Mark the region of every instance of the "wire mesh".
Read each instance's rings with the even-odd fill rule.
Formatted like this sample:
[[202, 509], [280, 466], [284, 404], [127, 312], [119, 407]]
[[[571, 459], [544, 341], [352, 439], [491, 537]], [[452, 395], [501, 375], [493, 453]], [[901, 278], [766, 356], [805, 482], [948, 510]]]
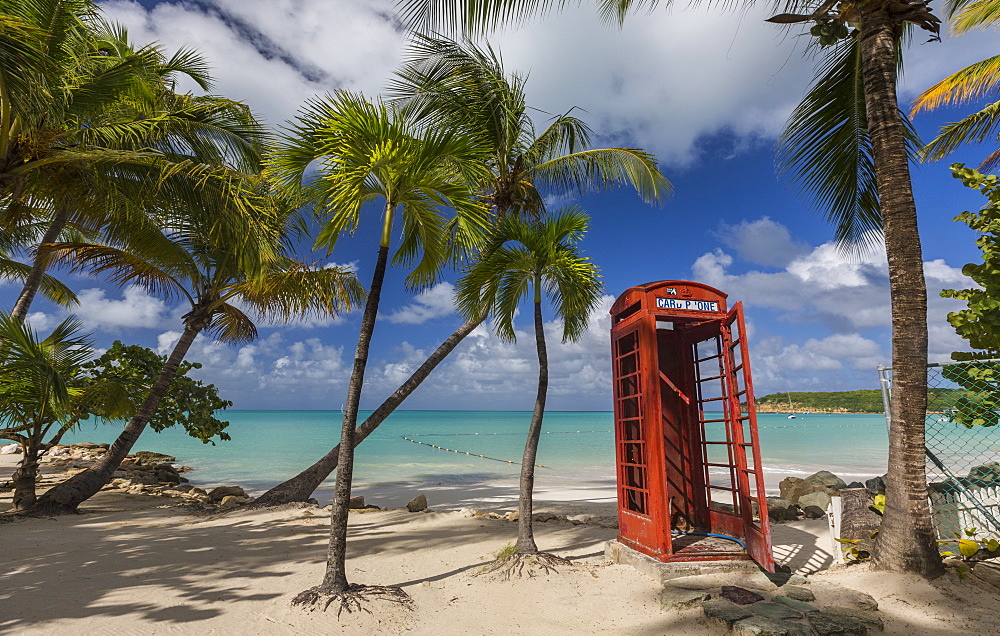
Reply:
[[[1000, 413], [1000, 360], [932, 364], [927, 366], [928, 404], [925, 419], [927, 475], [933, 520], [940, 539], [954, 539], [956, 534], [975, 529], [978, 539], [1000, 539]], [[892, 368], [879, 367], [887, 424], [890, 424]]]

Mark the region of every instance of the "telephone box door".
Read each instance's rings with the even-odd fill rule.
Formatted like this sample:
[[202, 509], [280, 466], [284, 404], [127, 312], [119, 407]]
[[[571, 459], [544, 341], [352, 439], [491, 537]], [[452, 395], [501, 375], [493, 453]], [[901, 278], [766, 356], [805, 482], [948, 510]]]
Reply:
[[761, 566], [772, 573], [775, 568], [773, 559], [764, 483], [761, 467], [748, 348], [745, 336], [745, 326], [741, 302], [735, 305], [726, 318], [723, 338], [728, 375], [732, 384], [729, 391], [731, 420], [729, 424], [732, 438], [737, 481], [736, 487], [738, 507], [742, 518], [747, 553]]

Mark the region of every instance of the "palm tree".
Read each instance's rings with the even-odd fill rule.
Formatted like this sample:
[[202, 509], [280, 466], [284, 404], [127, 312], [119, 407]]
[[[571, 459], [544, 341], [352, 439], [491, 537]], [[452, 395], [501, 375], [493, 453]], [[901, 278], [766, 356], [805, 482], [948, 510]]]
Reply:
[[[528, 114], [524, 91], [525, 78], [517, 74], [507, 75], [493, 50], [440, 38], [416, 36], [408, 63], [400, 70], [391, 90], [398, 104], [420, 120], [468, 132], [486, 146], [488, 171], [477, 185], [491, 205], [491, 213], [498, 219], [513, 211], [538, 215], [544, 212], [543, 192], [565, 195], [601, 190], [624, 184], [632, 185], [646, 203], [660, 203], [670, 194], [670, 184], [658, 169], [654, 156], [641, 150], [629, 148], [590, 148], [591, 129], [582, 121], [568, 114], [556, 116], [540, 134]], [[486, 315], [469, 318], [438, 347], [419, 368], [358, 427], [354, 440], [357, 445], [366, 438], [407, 398], [456, 347], [486, 319]], [[339, 445], [294, 477], [270, 489], [255, 501], [255, 505], [268, 506], [309, 499], [317, 487], [338, 467]]]
[[[926, 294], [920, 243], [907, 154], [907, 128], [898, 106], [896, 86], [901, 37], [908, 28], [916, 26], [937, 36], [940, 22], [924, 0], [786, 0], [774, 4], [787, 11], [768, 20], [780, 24], [814, 23], [811, 32], [825, 46], [848, 37], [858, 42], [859, 96], [863, 98], [866, 128], [857, 128], [858, 116], [814, 121], [829, 134], [846, 129], [855, 136], [867, 135], [871, 148], [871, 167], [854, 162], [857, 172], [837, 172], [852, 164], [837, 163], [835, 157], [821, 157], [821, 168], [836, 176], [837, 183], [805, 180], [805, 184], [821, 200], [831, 196], [831, 186], [836, 197], [849, 200], [851, 191], [860, 193], [859, 179], [873, 171], [880, 231], [884, 237], [889, 266], [894, 380], [888, 472], [891, 480], [874, 562], [878, 568], [937, 576], [943, 571], [935, 541], [927, 498], [924, 452], [924, 416], [926, 408], [926, 371], [927, 349]], [[486, 3], [463, 0], [403, 0], [404, 20], [419, 28], [480, 33], [504, 23], [524, 21], [539, 14], [562, 8], [566, 4], [528, 0], [491, 0]], [[674, 5], [672, 0], [642, 3], [631, 0], [601, 0], [597, 7], [602, 17], [621, 24], [632, 9]], [[846, 219], [860, 229], [848, 233], [866, 237], [871, 218]]]
[[[229, 171], [257, 172], [264, 131], [244, 105], [213, 96], [176, 95], [171, 86], [183, 74], [207, 90], [212, 86], [203, 59], [192, 51], [181, 50], [169, 56], [156, 44], [138, 48], [130, 43], [125, 28], [104, 22], [95, 3], [85, 0], [0, 0], [0, 49], [8, 54], [0, 71], [0, 201], [26, 204], [15, 207], [24, 215], [4, 214], [3, 229], [35, 225], [39, 235], [27, 244], [55, 242], [66, 228], [94, 232], [128, 231], [157, 197], [178, 201], [192, 201], [191, 190], [211, 187], [225, 192]], [[40, 255], [36, 254], [11, 315], [23, 321], [46, 270]]]
[[[576, 244], [584, 237], [588, 224], [588, 217], [576, 207], [532, 221], [511, 214], [503, 218], [478, 262], [469, 269], [458, 285], [457, 296], [459, 305], [466, 315], [475, 316], [492, 313], [496, 332], [503, 341], [515, 341], [514, 317], [522, 300], [530, 295], [533, 301], [535, 337], [539, 368], [538, 387], [521, 466], [520, 479], [517, 554], [512, 558], [519, 559], [533, 554], [543, 564], [552, 563], [553, 556], [539, 553], [533, 534], [532, 517], [532, 496], [536, 455], [542, 427], [549, 377], [542, 308], [543, 294], [547, 295], [557, 316], [563, 324], [563, 342], [578, 340], [586, 330], [588, 318], [599, 302], [603, 288], [597, 268], [577, 250]], [[505, 565], [513, 567], [513, 561]]]
[[[924, 91], [915, 101], [910, 116], [925, 110], [933, 110], [942, 106], [973, 103], [995, 92], [1000, 85], [1000, 55], [996, 55], [959, 70]], [[930, 160], [938, 160], [949, 154], [964, 143], [977, 143], [997, 134], [997, 128], [1000, 123], [1000, 102], [993, 102], [967, 117], [944, 126], [938, 136], [922, 150], [923, 158]], [[948, 12], [953, 33], [959, 35], [977, 28], [992, 26], [1000, 23], [1000, 2], [996, 0], [947, 0]], [[979, 166], [982, 171], [995, 171], [1000, 165], [1000, 148], [990, 154]]]
[[[320, 164], [318, 177], [304, 187], [306, 193], [328, 217], [316, 243], [332, 250], [340, 234], [357, 229], [365, 203], [384, 200], [379, 248], [363, 316], [344, 409], [326, 574], [321, 584], [297, 595], [294, 604], [312, 605], [324, 598], [349, 602], [365, 589], [348, 583], [345, 569], [347, 524], [352, 481], [355, 429], [366, 365], [397, 215], [402, 232], [392, 263], [412, 267], [406, 279], [408, 286], [417, 288], [435, 283], [447, 262], [461, 259], [481, 242], [486, 232], [485, 205], [470, 185], [480, 181], [484, 167], [481, 147], [460, 131], [418, 126], [406, 112], [380, 101], [370, 102], [360, 95], [342, 92], [307, 103], [280, 143], [273, 161], [274, 172], [285, 185], [297, 189], [313, 161]], [[402, 599], [407, 597], [399, 588], [390, 591]], [[450, 219], [446, 212], [448, 208], [455, 210]]]
[[72, 511], [106, 484], [149, 423], [195, 338], [204, 330], [226, 344], [248, 342], [258, 337], [253, 315], [273, 321], [283, 321], [306, 314], [334, 315], [358, 305], [364, 293], [352, 272], [342, 267], [319, 268], [306, 265], [288, 256], [292, 248], [291, 224], [295, 208], [281, 198], [269, 196], [266, 181], [248, 185], [247, 198], [256, 198], [261, 209], [255, 218], [244, 215], [235, 202], [228, 208], [207, 205], [200, 214], [175, 214], [168, 226], [131, 233], [121, 246], [98, 243], [60, 243], [43, 245], [41, 250], [57, 264], [67, 264], [71, 269], [106, 275], [118, 285], [137, 285], [168, 299], [180, 298], [191, 307], [183, 317], [183, 331], [141, 405], [104, 456], [93, 466], [51, 489], [39, 499], [34, 510], [49, 513]]
[[22, 459], [12, 479], [14, 487], [13, 506], [15, 511], [25, 511], [35, 504], [39, 454], [45, 448], [44, 439], [50, 431], [79, 420], [85, 414], [114, 419], [122, 416], [129, 404], [125, 390], [114, 382], [81, 384], [85, 366], [92, 354], [92, 344], [88, 338], [79, 335], [80, 321], [72, 317], [66, 319], [41, 341], [29, 326], [0, 313], [0, 379], [0, 415], [4, 428], [0, 428], [0, 436], [17, 441], [22, 447]]

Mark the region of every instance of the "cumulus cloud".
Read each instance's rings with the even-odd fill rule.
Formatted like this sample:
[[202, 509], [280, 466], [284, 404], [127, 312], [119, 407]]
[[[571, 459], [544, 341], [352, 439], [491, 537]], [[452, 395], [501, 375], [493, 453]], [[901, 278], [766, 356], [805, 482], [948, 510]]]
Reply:
[[454, 298], [454, 286], [450, 283], [445, 281], [437, 284], [417, 294], [413, 303], [399, 309], [385, 316], [385, 319], [394, 324], [410, 324], [415, 325], [422, 324], [430, 320], [447, 316], [455, 311]]
[[107, 297], [107, 291], [97, 288], [85, 289], [78, 293], [79, 304], [72, 311], [83, 320], [87, 329], [106, 331], [117, 331], [123, 328], [155, 328], [161, 326], [168, 309], [164, 301], [148, 294], [140, 288], [131, 286], [122, 290], [122, 299], [118, 300]]
[[715, 234], [724, 244], [735, 250], [742, 260], [754, 264], [768, 266], [784, 266], [810, 250], [808, 245], [792, 240], [788, 228], [766, 216], [754, 221], [745, 220], [738, 224], [733, 225], [721, 223]]

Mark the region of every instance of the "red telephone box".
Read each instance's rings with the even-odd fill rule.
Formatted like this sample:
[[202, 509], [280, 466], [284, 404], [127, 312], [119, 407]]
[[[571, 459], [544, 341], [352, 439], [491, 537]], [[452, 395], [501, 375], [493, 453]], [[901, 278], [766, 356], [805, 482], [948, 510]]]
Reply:
[[[757, 435], [756, 418], [742, 303], [727, 311], [726, 294], [697, 282], [661, 281], [630, 288], [617, 299], [611, 310], [619, 532], [619, 542], [661, 561], [686, 561], [752, 559], [768, 571], [774, 571], [767, 507]], [[733, 542], [712, 534], [739, 540]]]

